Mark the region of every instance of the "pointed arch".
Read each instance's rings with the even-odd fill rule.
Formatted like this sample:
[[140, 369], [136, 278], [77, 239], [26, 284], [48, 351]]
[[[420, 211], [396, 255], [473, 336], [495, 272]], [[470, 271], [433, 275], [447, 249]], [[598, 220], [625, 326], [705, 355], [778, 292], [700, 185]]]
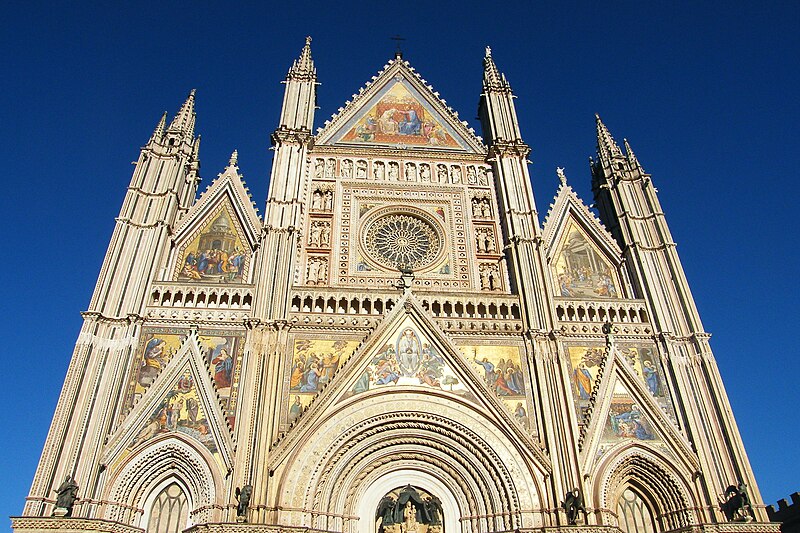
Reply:
[[162, 533], [179, 533], [192, 525], [189, 519], [189, 510], [193, 507], [189, 497], [190, 491], [179, 477], [172, 476], [167, 478], [151, 490], [150, 495], [146, 497], [140, 525], [147, 533], [155, 532]]
[[692, 509], [697, 505], [693, 500], [691, 488], [686, 485], [684, 480], [692, 478], [690, 473], [675, 471], [673, 463], [648, 447], [633, 443], [627, 444], [609, 452], [598, 466], [595, 477], [595, 501], [593, 507], [600, 509], [609, 514], [602, 522], [621, 527], [625, 525], [625, 517], [619, 516], [620, 499], [630, 498], [626, 491], [632, 492], [647, 509], [640, 517], [645, 520], [648, 511], [652, 518], [655, 531], [669, 531], [695, 523]]
[[224, 493], [224, 482], [213, 458], [207, 450], [178, 435], [170, 435], [156, 440], [140, 451], [128, 457], [110, 478], [107, 493], [104, 499], [110, 502], [105, 514], [107, 519], [130, 524], [136, 523], [147, 524], [143, 520], [158, 493], [172, 482], [177, 483], [185, 493], [188, 505], [188, 522], [193, 523], [209, 522], [212, 518], [211, 509], [219, 494]]

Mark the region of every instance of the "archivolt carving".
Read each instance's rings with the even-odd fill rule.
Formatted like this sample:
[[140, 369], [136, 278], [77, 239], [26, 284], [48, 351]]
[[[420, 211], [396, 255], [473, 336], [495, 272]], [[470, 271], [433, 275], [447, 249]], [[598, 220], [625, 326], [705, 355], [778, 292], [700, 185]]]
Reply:
[[665, 530], [671, 530], [686, 526], [695, 522], [691, 509], [695, 505], [690, 505], [691, 491], [678, 480], [690, 477], [674, 475], [667, 464], [648, 450], [638, 447], [626, 448], [609, 462], [605, 462], [606, 466], [598, 481], [600, 488], [597, 495], [599, 498], [598, 507], [604, 509], [616, 509], [616, 500], [626, 485], [632, 484], [649, 495], [649, 499], [656, 507], [655, 511]]
[[201, 522], [210, 520], [210, 507], [215, 501], [217, 492], [221, 491], [221, 483], [218, 473], [212, 466], [213, 459], [205, 457], [204, 452], [174, 436], [170, 436], [165, 439], [156, 442], [137, 454], [124, 465], [110, 484], [107, 500], [112, 502], [106, 512], [106, 519], [132, 524], [143, 510], [144, 503], [152, 488], [168, 477], [178, 477], [190, 491], [189, 497], [195, 510], [192, 517], [194, 522]]
[[[522, 526], [522, 512], [538, 508], [538, 491], [532, 473], [528, 471], [500, 430], [491, 431], [492, 443], [486, 440], [486, 432], [474, 431], [467, 423], [436, 414], [410, 410], [385, 413], [386, 405], [376, 406], [372, 413], [361, 420], [354, 420], [343, 414], [349, 422], [344, 429], [328, 442], [316, 442], [302, 447], [294, 457], [300, 463], [286, 465], [294, 480], [301, 476], [309, 481], [286, 491], [282, 505], [296, 509], [302, 508], [312, 516], [314, 526], [325, 529], [352, 512], [347, 506], [353, 504], [357, 492], [368, 477], [395, 470], [398, 464], [413, 462], [421, 470], [435, 469], [462, 493], [458, 496], [470, 507], [463, 512], [478, 517], [486, 526], [478, 529], [506, 530]], [[302, 458], [313, 454], [316, 459], [312, 465]], [[318, 434], [331, 433], [333, 428], [320, 429]]]

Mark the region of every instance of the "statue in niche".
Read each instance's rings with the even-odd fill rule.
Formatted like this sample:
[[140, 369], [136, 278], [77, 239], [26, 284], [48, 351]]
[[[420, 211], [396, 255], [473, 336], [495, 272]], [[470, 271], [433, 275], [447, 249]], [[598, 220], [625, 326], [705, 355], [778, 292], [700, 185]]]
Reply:
[[318, 189], [314, 189], [312, 196], [312, 210], [321, 210], [323, 206], [323, 193]]
[[481, 283], [481, 289], [489, 291], [501, 290], [501, 286], [498, 265], [490, 264], [484, 264], [480, 266], [479, 272]]
[[379, 161], [375, 163], [373, 172], [375, 180], [384, 180], [385, 176], [385, 164]]
[[476, 171], [474, 166], [468, 166], [467, 169], [467, 180], [468, 184], [476, 184], [477, 182], [477, 178]]
[[73, 507], [75, 502], [78, 498], [77, 494], [79, 487], [72, 476], [73, 475], [68, 474], [58, 488], [53, 491], [57, 493], [56, 510], [55, 508], [53, 515], [56, 516], [61, 516], [68, 517], [72, 516]]
[[426, 164], [422, 164], [421, 166], [420, 164], [420, 177], [422, 182], [430, 182], [431, 179], [430, 166]]
[[446, 165], [440, 163], [437, 167], [437, 178], [439, 183], [448, 183], [448, 173]]
[[356, 179], [367, 179], [367, 162], [363, 160], [358, 160], [356, 168]]
[[324, 197], [324, 210], [327, 211], [331, 211], [332, 209], [333, 197], [333, 192], [329, 190], [325, 192]]
[[316, 159], [315, 163], [314, 172], [314, 176], [315, 178], [319, 178], [323, 177], [324, 173], [324, 164], [325, 164], [323, 159]]
[[248, 510], [253, 488], [249, 483], [241, 488], [237, 487], [235, 490], [235, 496], [238, 502], [237, 509], [237, 521], [246, 522], [246, 515]]
[[583, 512], [585, 521], [587, 514], [584, 503], [583, 497], [579, 489], [576, 488], [567, 493], [561, 505], [565, 511], [567, 516], [568, 525], [577, 525], [578, 515], [579, 512]]
[[488, 178], [488, 174], [486, 169], [482, 167], [479, 167], [478, 174], [478, 181], [480, 185], [484, 186], [488, 186], [489, 179]]
[[722, 510], [728, 521], [743, 522], [749, 522], [753, 520], [751, 503], [747, 491], [746, 485], [741, 482], [737, 486], [731, 485], [726, 489], [724, 500], [720, 505], [720, 510]]
[[412, 163], [405, 163], [405, 177], [406, 181], [417, 181], [417, 171], [416, 166]]
[[488, 228], [479, 228], [476, 232], [476, 245], [478, 253], [491, 253], [496, 251], [495, 242], [492, 230]]
[[314, 221], [311, 224], [308, 240], [308, 246], [320, 246], [321, 242], [322, 224], [323, 223]]
[[471, 200], [472, 209], [472, 213], [473, 217], [480, 218], [482, 215], [481, 201], [479, 198], [473, 197]]
[[414, 486], [408, 485], [401, 489], [396, 489], [382, 498], [377, 507], [375, 518], [378, 533], [441, 533], [443, 516], [442, 503], [438, 497], [429, 495], [423, 491], [422, 495]]
[[490, 203], [488, 199], [483, 199], [481, 204], [482, 208], [482, 217], [485, 218], [490, 218], [491, 216], [491, 208]]
[[452, 182], [453, 184], [457, 184], [461, 183], [462, 179], [462, 171], [460, 166], [452, 166], [451, 169], [451, 176]]
[[353, 169], [353, 162], [348, 159], [344, 159], [341, 164], [341, 178], [351, 178]]
[[319, 282], [320, 264], [319, 260], [315, 258], [309, 258], [307, 266], [306, 279], [306, 283], [311, 284], [316, 284]]
[[321, 229], [320, 234], [320, 245], [324, 247], [330, 247], [330, 239], [331, 231], [329, 222], [320, 222]]
[[324, 172], [325, 177], [333, 177], [335, 172], [335, 160], [333, 159], [327, 159], [325, 163], [325, 167]]
[[399, 178], [399, 167], [398, 163], [394, 162], [389, 162], [388, 179], [390, 181], [397, 181]]

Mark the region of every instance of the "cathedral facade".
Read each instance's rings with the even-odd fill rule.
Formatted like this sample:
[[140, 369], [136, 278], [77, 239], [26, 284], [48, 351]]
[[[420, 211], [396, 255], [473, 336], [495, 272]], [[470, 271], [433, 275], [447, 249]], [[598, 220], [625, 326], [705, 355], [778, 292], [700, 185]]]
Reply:
[[543, 218], [537, 210], [510, 86], [487, 48], [479, 107], [482, 137], [478, 136], [399, 54], [314, 133], [316, 75], [309, 40], [287, 74], [280, 124], [272, 135], [274, 152], [266, 211], [260, 217], [239, 174], [235, 151], [226, 169], [199, 195], [199, 137], [195, 137], [194, 91], [169, 123], [165, 114], [139, 155], [71, 362], [23, 515], [12, 519], [15, 531], [204, 532], [469, 533], [555, 531], [771, 531], [720, 377], [652, 181], [627, 143], [621, 148], [597, 116], [597, 157], [590, 163], [597, 217], [568, 185], [562, 170], [556, 200]]

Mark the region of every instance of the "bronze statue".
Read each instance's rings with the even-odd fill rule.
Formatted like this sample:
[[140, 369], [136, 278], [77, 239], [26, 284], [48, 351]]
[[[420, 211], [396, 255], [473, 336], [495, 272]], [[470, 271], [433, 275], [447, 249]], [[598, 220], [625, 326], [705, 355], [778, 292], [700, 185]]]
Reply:
[[58, 488], [53, 491], [59, 495], [57, 496], [56, 509], [61, 508], [66, 510], [66, 514], [63, 516], [71, 516], [74, 504], [74, 502], [78, 499], [77, 492], [79, 488], [73, 477], [68, 474], [65, 479]]
[[250, 484], [242, 486], [241, 490], [238, 486], [235, 490], [235, 495], [238, 502], [237, 509], [237, 516], [245, 518], [247, 513], [253, 488]]
[[583, 496], [578, 488], [576, 488], [567, 493], [562, 504], [562, 506], [566, 512], [568, 523], [568, 525], [576, 525], [579, 511], [584, 513], [584, 520], [587, 513], [584, 504]]
[[385, 526], [393, 525], [396, 523], [397, 503], [394, 499], [389, 496], [384, 496], [379, 503], [376, 511], [375, 520], [381, 519], [381, 525], [379, 531], [383, 532]]
[[725, 492], [725, 501], [720, 504], [720, 508], [725, 515], [728, 521], [747, 522], [753, 520], [752, 513], [751, 503], [748, 496], [745, 484], [740, 482], [738, 486], [730, 485]]

